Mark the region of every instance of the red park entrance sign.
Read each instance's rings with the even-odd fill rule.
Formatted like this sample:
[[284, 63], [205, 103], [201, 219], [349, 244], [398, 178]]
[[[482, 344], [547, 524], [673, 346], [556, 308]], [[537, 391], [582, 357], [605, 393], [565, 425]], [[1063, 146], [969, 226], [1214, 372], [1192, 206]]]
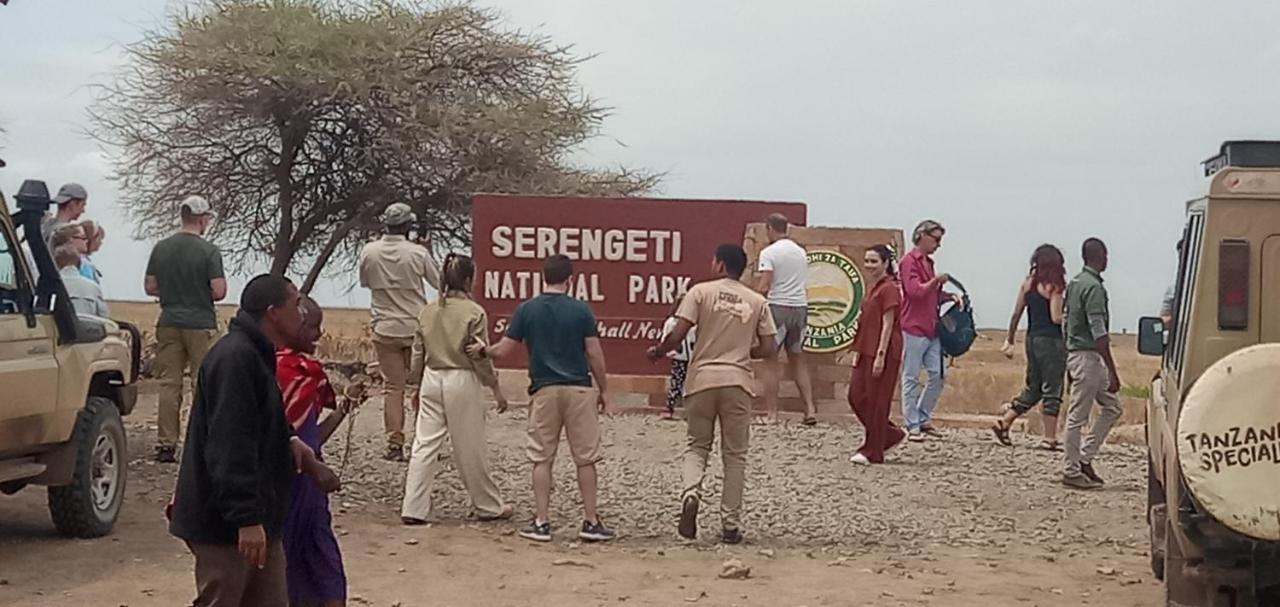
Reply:
[[[664, 320], [670, 315], [675, 298], [695, 283], [711, 278], [711, 261], [716, 247], [725, 243], [742, 244], [747, 224], [762, 222], [769, 213], [783, 213], [797, 226], [807, 223], [807, 209], [803, 203], [629, 198], [592, 198], [501, 195], [476, 195], [473, 199], [473, 254], [477, 267], [476, 299], [489, 312], [491, 338], [501, 337], [519, 303], [540, 293], [542, 260], [554, 254], [565, 254], [575, 261], [570, 293], [588, 303], [595, 312], [610, 373], [639, 375], [666, 374], [666, 367], [652, 365], [644, 356], [645, 349], [659, 338]], [[503, 367], [524, 367], [523, 356], [503, 361]]]

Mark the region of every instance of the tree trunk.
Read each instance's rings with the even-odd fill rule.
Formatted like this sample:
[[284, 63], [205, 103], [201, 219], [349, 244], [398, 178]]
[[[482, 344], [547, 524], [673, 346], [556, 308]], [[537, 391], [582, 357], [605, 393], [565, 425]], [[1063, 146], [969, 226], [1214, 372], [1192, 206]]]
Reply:
[[334, 230], [314, 260], [300, 288], [301, 293], [307, 294], [311, 292], [322, 272], [324, 267], [355, 224], [358, 217], [347, 221]]
[[290, 266], [296, 249], [293, 243], [295, 190], [292, 178], [292, 169], [308, 128], [307, 122], [303, 120], [300, 125], [292, 123], [288, 118], [276, 120], [276, 126], [280, 135], [281, 149], [275, 172], [275, 178], [278, 191], [279, 215], [279, 223], [270, 273], [277, 275], [284, 275]]

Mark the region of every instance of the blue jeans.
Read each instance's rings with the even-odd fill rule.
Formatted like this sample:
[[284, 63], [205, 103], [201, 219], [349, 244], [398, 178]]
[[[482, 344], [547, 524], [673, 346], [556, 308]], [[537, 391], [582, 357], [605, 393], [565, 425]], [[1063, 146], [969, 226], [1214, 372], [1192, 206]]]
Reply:
[[[940, 341], [936, 338], [922, 337], [904, 333], [904, 351], [902, 385], [903, 412], [908, 432], [917, 432], [924, 426], [929, 424], [943, 388], [942, 363], [942, 353]], [[922, 387], [919, 377], [922, 367], [927, 373], [927, 383]]]

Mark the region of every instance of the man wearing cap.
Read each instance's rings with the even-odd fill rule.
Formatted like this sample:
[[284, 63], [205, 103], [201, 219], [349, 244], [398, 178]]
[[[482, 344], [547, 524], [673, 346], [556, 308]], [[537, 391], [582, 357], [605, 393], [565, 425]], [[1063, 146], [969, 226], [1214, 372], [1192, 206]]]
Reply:
[[384, 211], [383, 220], [386, 234], [379, 239], [364, 245], [359, 258], [359, 284], [371, 292], [371, 328], [380, 371], [383, 376], [384, 424], [387, 440], [387, 449], [384, 458], [391, 461], [404, 461], [404, 396], [408, 384], [416, 410], [418, 378], [411, 377], [409, 372], [418, 315], [426, 304], [424, 279], [434, 288], [439, 288], [439, 270], [427, 247], [409, 240], [408, 236], [417, 218], [406, 203], [393, 203]]
[[160, 384], [156, 460], [165, 463], [175, 463], [177, 442], [180, 435], [180, 414], [183, 402], [183, 383], [186, 370], [190, 370], [193, 381], [206, 353], [217, 334], [217, 320], [214, 303], [227, 297], [227, 287], [220, 250], [203, 237], [214, 215], [208, 201], [199, 196], [190, 196], [179, 205], [182, 228], [177, 233], [156, 244], [147, 265], [144, 288], [147, 294], [159, 298], [161, 312], [156, 331], [157, 348], [154, 366]]
[[76, 221], [84, 214], [87, 204], [87, 192], [82, 185], [75, 183], [67, 183], [60, 188], [52, 201], [58, 206], [54, 214], [46, 216], [42, 222], [41, 229], [42, 238], [47, 242], [54, 231], [59, 227]]

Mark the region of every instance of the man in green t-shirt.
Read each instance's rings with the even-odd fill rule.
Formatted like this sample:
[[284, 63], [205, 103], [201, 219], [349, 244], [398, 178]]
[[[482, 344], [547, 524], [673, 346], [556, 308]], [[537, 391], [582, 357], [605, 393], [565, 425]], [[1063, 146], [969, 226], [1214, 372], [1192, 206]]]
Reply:
[[146, 269], [145, 288], [147, 294], [159, 298], [161, 309], [156, 331], [157, 349], [153, 366], [160, 385], [158, 412], [157, 462], [172, 463], [176, 461], [176, 449], [180, 433], [180, 412], [182, 407], [184, 374], [189, 368], [194, 388], [196, 372], [217, 334], [217, 320], [214, 303], [227, 297], [227, 287], [220, 250], [203, 238], [213, 215], [210, 204], [202, 197], [190, 196], [178, 207], [183, 225], [177, 233], [157, 243], [152, 252]]
[[523, 538], [546, 543], [552, 540], [549, 505], [553, 481], [553, 465], [562, 432], [566, 436], [577, 475], [585, 519], [578, 534], [579, 539], [592, 542], [611, 541], [616, 535], [599, 518], [597, 510], [598, 479], [596, 465], [601, 459], [601, 431], [598, 415], [606, 409], [607, 376], [604, 355], [594, 315], [588, 305], [570, 295], [573, 272], [572, 260], [563, 255], [552, 255], [544, 261], [542, 293], [518, 305], [503, 339], [492, 346], [472, 342], [466, 349], [473, 356], [504, 358], [523, 345], [527, 351], [530, 382], [527, 453], [533, 464], [533, 486], [535, 497], [535, 519], [519, 532]]
[[[1072, 381], [1064, 440], [1065, 463], [1063, 482], [1066, 486], [1079, 489], [1098, 489], [1104, 484], [1091, 463], [1112, 427], [1123, 413], [1118, 396], [1120, 381], [1110, 348], [1109, 298], [1101, 276], [1108, 266], [1108, 250], [1101, 240], [1090, 238], [1084, 242], [1082, 250], [1085, 269], [1068, 284], [1065, 296], [1065, 320], [1064, 325], [1068, 354], [1068, 373]], [[1082, 435], [1095, 402], [1099, 405], [1100, 411], [1082, 444]]]

